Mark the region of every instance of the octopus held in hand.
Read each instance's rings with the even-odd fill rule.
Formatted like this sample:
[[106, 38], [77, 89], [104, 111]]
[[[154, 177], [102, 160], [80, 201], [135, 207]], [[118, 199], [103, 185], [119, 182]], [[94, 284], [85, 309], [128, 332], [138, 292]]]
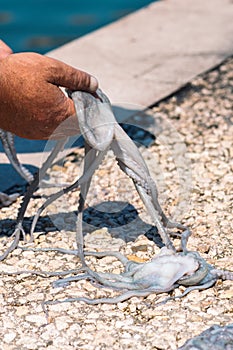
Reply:
[[[71, 250], [52, 248], [44, 248], [36, 249], [20, 247], [24, 250], [47, 251], [55, 251], [76, 256], [81, 260], [81, 267], [71, 271], [50, 272], [40, 271], [21, 271], [4, 274], [17, 274], [26, 273], [39, 275], [44, 277], [73, 275], [53, 282], [53, 287], [64, 287], [71, 282], [85, 279], [100, 286], [123, 291], [118, 296], [111, 298], [90, 299], [85, 297], [69, 298], [64, 300], [46, 301], [44, 305], [54, 304], [62, 302], [83, 301], [90, 304], [109, 303], [115, 303], [123, 301], [135, 296], [147, 296], [152, 293], [170, 292], [180, 285], [188, 287], [179, 297], [183, 296], [192, 290], [209, 288], [219, 279], [228, 279], [233, 280], [233, 272], [218, 270], [206, 263], [197, 252], [188, 252], [186, 246], [190, 231], [186, 226], [169, 220], [164, 213], [158, 201], [158, 194], [156, 186], [150, 174], [146, 164], [138, 149], [117, 122], [112, 112], [109, 99], [98, 89], [96, 96], [83, 92], [70, 92], [76, 108], [80, 129], [85, 141], [85, 148], [84, 167], [82, 176], [71, 185], [64, 189], [50, 196], [44, 203], [35, 215], [30, 232], [32, 241], [36, 224], [43, 210], [55, 200], [65, 194], [78, 188], [80, 193], [78, 208], [76, 240], [77, 250]], [[114, 152], [118, 165], [132, 180], [154, 223], [157, 227], [165, 247], [161, 249], [161, 253], [149, 262], [140, 264], [129, 260], [118, 252], [84, 252], [82, 225], [82, 217], [85, 201], [93, 174], [101, 163], [109, 149]], [[14, 241], [0, 258], [1, 261], [18, 246], [21, 235], [25, 236], [23, 225], [24, 216], [29, 202], [40, 181], [64, 145], [66, 140], [57, 141], [56, 146], [29, 187], [19, 211], [15, 230], [13, 235]], [[86, 263], [85, 256], [93, 256], [100, 258], [107, 256], [112, 256], [118, 259], [124, 266], [124, 271], [120, 274], [95, 272]], [[170, 239], [171, 233], [180, 234], [181, 238], [181, 251], [179, 254]], [[168, 297], [166, 302], [174, 297]], [[173, 228], [177, 232], [172, 232]]]
[[[181, 250], [186, 252], [186, 246], [190, 231], [185, 225], [172, 221], [167, 218], [160, 205], [158, 199], [158, 192], [155, 183], [151, 177], [147, 166], [141, 154], [135, 144], [123, 130], [116, 120], [112, 111], [110, 102], [105, 94], [98, 88], [95, 97], [89, 93], [77, 91], [69, 93], [73, 100], [75, 105], [79, 126], [85, 141], [85, 147], [84, 168], [83, 175], [71, 185], [52, 195], [47, 199], [38, 211], [34, 218], [31, 228], [31, 240], [33, 240], [33, 234], [36, 223], [43, 210], [56, 199], [67, 193], [76, 189], [80, 189], [80, 197], [78, 209], [77, 240], [77, 244], [81, 251], [83, 245], [82, 228], [82, 213], [92, 177], [95, 171], [101, 163], [109, 149], [113, 151], [117, 162], [122, 171], [132, 180], [139, 195], [158, 230], [164, 245], [175, 252], [176, 250], [170, 238], [171, 234], [180, 235], [181, 239]], [[25, 237], [25, 233], [23, 229], [23, 221], [26, 211], [29, 202], [40, 181], [58, 154], [64, 146], [67, 140], [63, 139], [58, 142], [29, 187], [18, 213], [17, 221], [15, 230], [13, 234], [14, 240], [8, 249], [0, 256], [0, 260], [5, 259], [7, 255], [17, 247], [21, 236]]]

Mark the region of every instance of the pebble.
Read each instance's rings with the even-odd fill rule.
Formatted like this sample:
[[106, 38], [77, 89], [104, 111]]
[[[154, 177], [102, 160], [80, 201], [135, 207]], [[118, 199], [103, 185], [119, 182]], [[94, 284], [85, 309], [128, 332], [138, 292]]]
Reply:
[[20, 317], [21, 317], [28, 314], [29, 310], [29, 307], [25, 306], [19, 306], [16, 311], [16, 315]]
[[224, 297], [228, 299], [229, 299], [233, 298], [233, 290], [228, 290], [224, 292]]
[[6, 333], [3, 338], [3, 341], [7, 343], [11, 343], [16, 337], [18, 335], [14, 332], [9, 332], [11, 333]]
[[57, 319], [56, 320], [55, 322], [56, 328], [58, 331], [63, 331], [61, 330], [67, 329], [69, 324], [67, 322], [61, 321]]
[[46, 319], [45, 315], [31, 314], [30, 316], [30, 314], [26, 316], [25, 319], [27, 322], [34, 323], [38, 325], [41, 325], [46, 324]]

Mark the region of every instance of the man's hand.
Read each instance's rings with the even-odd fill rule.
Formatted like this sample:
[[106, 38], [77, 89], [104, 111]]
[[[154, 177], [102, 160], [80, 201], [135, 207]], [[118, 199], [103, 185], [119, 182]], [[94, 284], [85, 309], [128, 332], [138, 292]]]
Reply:
[[69, 135], [73, 135], [79, 132], [78, 124], [73, 101], [65, 96], [59, 87], [65, 87], [72, 90], [81, 90], [91, 92], [95, 92], [98, 86], [97, 80], [89, 74], [74, 68], [60, 61], [34, 53], [25, 53], [11, 54], [11, 49], [0, 40], [0, 128], [13, 133], [19, 136], [31, 139], [49, 139], [53, 133], [53, 138], [58, 138]]

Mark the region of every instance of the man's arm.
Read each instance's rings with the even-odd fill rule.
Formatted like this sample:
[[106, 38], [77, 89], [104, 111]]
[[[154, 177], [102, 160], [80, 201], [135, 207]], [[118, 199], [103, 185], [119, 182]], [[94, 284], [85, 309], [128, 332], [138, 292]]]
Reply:
[[87, 73], [74, 68], [60, 61], [41, 55], [34, 53], [22, 53], [12, 54], [12, 50], [0, 39], [0, 128], [13, 133], [19, 136], [31, 139], [49, 139], [53, 133], [53, 138], [58, 138], [79, 133], [79, 128], [73, 102], [70, 98], [66, 97], [59, 87], [65, 87], [71, 90], [80, 90], [94, 93], [98, 86], [98, 82], [94, 77]]

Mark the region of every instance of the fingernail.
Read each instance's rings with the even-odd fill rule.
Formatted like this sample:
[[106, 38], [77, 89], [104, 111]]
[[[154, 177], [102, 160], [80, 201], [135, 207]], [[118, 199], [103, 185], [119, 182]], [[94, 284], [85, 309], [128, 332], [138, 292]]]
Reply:
[[90, 79], [90, 87], [89, 85], [90, 92], [94, 92], [96, 91], [98, 87], [98, 83], [97, 79], [93, 76], [91, 76]]

